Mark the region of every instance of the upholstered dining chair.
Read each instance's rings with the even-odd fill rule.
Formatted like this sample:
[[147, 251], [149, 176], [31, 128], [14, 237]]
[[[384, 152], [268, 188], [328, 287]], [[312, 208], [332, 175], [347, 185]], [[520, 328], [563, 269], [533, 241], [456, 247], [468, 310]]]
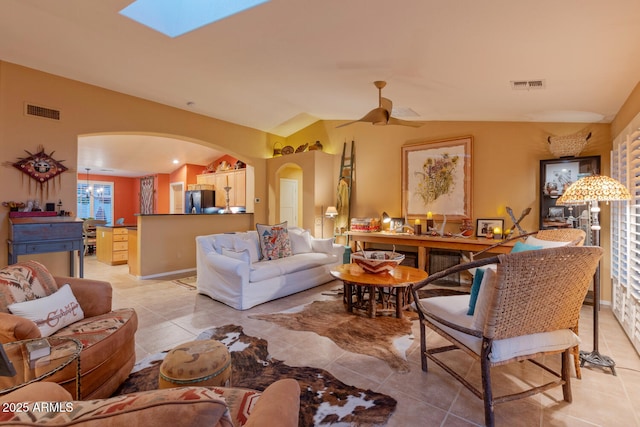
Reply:
[[[500, 403], [530, 396], [561, 385], [564, 400], [571, 403], [570, 362], [571, 349], [579, 344], [579, 338], [575, 333], [583, 300], [602, 254], [601, 247], [564, 246], [560, 247], [498, 255], [458, 265], [432, 275], [422, 283], [411, 289], [420, 321], [422, 371], [428, 371], [427, 360], [431, 360], [459, 381], [475, 395], [484, 401], [484, 417], [487, 426], [494, 426], [494, 405]], [[491, 374], [497, 366], [525, 360], [530, 361], [554, 377], [551, 381], [509, 394], [494, 397]], [[489, 265], [494, 263], [496, 268], [486, 268], [473, 313], [469, 315], [471, 295], [444, 296], [420, 299], [419, 290], [430, 283], [452, 273]], [[474, 384], [446, 363], [444, 353], [454, 350], [461, 350], [480, 362], [481, 385]], [[448, 340], [452, 344], [428, 349], [426, 327], [431, 329]], [[560, 371], [548, 366], [552, 354], [561, 354]], [[524, 382], [529, 383], [531, 376]]]

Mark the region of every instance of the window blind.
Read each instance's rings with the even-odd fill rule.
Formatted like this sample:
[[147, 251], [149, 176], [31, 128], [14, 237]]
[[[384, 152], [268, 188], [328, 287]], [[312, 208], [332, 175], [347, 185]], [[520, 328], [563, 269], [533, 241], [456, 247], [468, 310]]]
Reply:
[[632, 200], [627, 203], [612, 203], [611, 251], [611, 266], [613, 293], [613, 311], [638, 352], [640, 352], [640, 115], [638, 115], [622, 133], [614, 140], [611, 161], [612, 176], [627, 186], [632, 195]]

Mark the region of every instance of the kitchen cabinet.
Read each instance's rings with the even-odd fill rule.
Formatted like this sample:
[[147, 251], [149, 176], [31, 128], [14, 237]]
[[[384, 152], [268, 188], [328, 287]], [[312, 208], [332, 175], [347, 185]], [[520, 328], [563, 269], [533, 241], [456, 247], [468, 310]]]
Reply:
[[128, 261], [128, 229], [124, 227], [97, 227], [96, 239], [96, 253], [98, 261], [111, 265], [126, 264]]
[[229, 206], [247, 206], [246, 187], [247, 183], [246, 174], [246, 169], [239, 169], [237, 170], [224, 171], [207, 174], [203, 174], [196, 176], [197, 184], [206, 184], [213, 185], [215, 189], [215, 205], [218, 207], [226, 207], [226, 191], [223, 189], [228, 186], [231, 187], [229, 194]]

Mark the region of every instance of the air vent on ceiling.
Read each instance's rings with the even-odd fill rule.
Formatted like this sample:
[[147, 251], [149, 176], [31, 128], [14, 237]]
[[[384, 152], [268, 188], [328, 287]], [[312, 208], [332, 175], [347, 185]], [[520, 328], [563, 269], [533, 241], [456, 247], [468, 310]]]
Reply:
[[61, 111], [54, 109], [33, 104], [29, 103], [25, 103], [25, 115], [31, 116], [60, 121], [61, 117]]
[[545, 80], [541, 79], [539, 80], [525, 80], [511, 81], [511, 85], [512, 89], [517, 90], [543, 89], [546, 87]]

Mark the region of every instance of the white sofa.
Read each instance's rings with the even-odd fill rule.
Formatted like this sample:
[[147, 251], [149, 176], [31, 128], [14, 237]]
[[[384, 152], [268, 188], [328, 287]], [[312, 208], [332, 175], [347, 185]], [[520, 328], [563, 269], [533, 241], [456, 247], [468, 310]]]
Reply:
[[317, 239], [310, 235], [308, 231], [292, 226], [288, 231], [290, 238], [293, 255], [282, 258], [269, 260], [260, 260], [260, 245], [256, 231], [206, 235], [196, 237], [197, 257], [197, 286], [198, 292], [239, 310], [246, 310], [259, 304], [296, 293], [332, 281], [329, 271], [335, 266], [343, 263], [344, 246], [333, 243], [333, 239]]

